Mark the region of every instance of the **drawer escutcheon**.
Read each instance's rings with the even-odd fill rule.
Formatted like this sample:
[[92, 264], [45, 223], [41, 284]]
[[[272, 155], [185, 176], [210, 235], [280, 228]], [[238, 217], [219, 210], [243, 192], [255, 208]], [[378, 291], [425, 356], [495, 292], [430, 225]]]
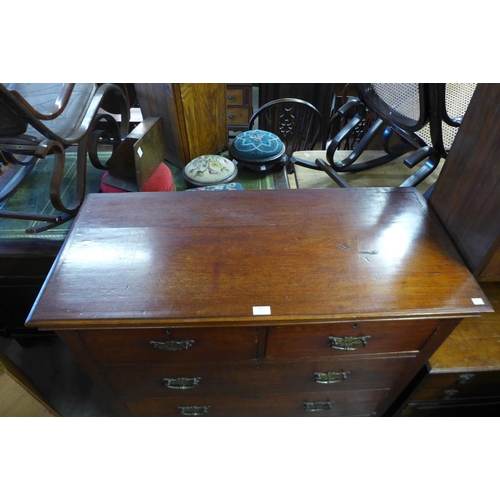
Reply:
[[351, 336], [341, 337], [337, 337], [329, 336], [330, 346], [335, 349], [348, 351], [352, 350], [356, 350], [361, 348], [366, 347], [368, 338], [369, 340], [370, 338], [369, 334], [368, 336], [357, 337]]
[[198, 386], [201, 379], [201, 377], [187, 378], [184, 377], [180, 378], [164, 378], [163, 380], [167, 388], [172, 389], [187, 390]]
[[325, 384], [332, 384], [340, 382], [346, 380], [347, 375], [351, 372], [348, 371], [344, 372], [314, 372], [314, 379], [316, 383]]

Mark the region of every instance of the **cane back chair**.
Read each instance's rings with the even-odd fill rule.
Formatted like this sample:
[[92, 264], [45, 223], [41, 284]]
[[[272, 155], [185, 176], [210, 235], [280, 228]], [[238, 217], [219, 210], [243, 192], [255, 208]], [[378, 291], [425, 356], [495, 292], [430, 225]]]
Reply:
[[[350, 116], [340, 131], [329, 141], [326, 153], [326, 161], [315, 162], [320, 166], [326, 165], [330, 176], [339, 182], [339, 177], [334, 178], [332, 172], [357, 172], [382, 165], [410, 152], [403, 162], [408, 168], [419, 167], [403, 184], [407, 186], [414, 186], [418, 184], [434, 171], [441, 159], [446, 158], [476, 86], [476, 84], [371, 83], [373, 84], [355, 84], [359, 98], [350, 100], [338, 110], [336, 118]], [[339, 161], [335, 158], [335, 154], [348, 139], [350, 135], [355, 134], [369, 110], [376, 118], [348, 156]], [[378, 158], [367, 161], [357, 161], [376, 137], [381, 138], [383, 152]]]

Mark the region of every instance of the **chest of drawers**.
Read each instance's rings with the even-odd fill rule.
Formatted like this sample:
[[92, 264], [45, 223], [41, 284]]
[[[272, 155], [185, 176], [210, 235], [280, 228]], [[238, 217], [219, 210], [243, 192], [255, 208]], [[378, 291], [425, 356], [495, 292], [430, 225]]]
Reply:
[[248, 124], [253, 112], [253, 85], [248, 83], [246, 84], [226, 84], [227, 112], [227, 125], [229, 136], [230, 134], [248, 130]]
[[478, 318], [468, 318], [462, 321], [429, 360], [420, 378], [415, 381], [415, 388], [399, 411], [402, 416], [500, 416], [500, 310], [500, 283], [488, 283], [480, 285], [495, 309], [494, 313]]
[[382, 415], [462, 318], [492, 311], [490, 304], [416, 189], [331, 190], [147, 193], [128, 193], [123, 195], [89, 195], [28, 318], [27, 325], [56, 331], [90, 375], [113, 402], [118, 414], [136, 416], [343, 416]]

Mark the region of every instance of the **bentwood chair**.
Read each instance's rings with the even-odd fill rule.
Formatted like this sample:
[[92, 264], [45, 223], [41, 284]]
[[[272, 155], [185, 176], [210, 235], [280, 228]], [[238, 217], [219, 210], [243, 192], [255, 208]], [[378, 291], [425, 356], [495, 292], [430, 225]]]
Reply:
[[308, 102], [297, 98], [281, 98], [269, 102], [260, 107], [251, 117], [249, 123], [249, 129], [255, 128], [273, 133], [279, 137], [285, 146], [284, 172], [293, 173], [293, 165], [289, 162], [292, 154], [296, 150], [312, 149], [316, 144], [321, 134], [322, 117], [317, 108]]
[[[0, 217], [38, 221], [42, 222], [28, 232], [39, 232], [59, 225], [71, 219], [76, 215], [85, 195], [87, 155], [96, 168], [105, 169], [99, 160], [97, 149], [105, 141], [115, 149], [128, 131], [129, 121], [129, 103], [121, 88], [115, 84], [71, 83], [48, 84], [44, 83], [13, 83], [0, 85], [0, 161], [3, 165], [0, 180]], [[38, 160], [46, 157], [53, 154], [54, 161], [49, 190], [49, 201], [57, 213], [51, 214], [12, 211], [8, 211], [8, 201], [23, 184], [35, 167]], [[63, 202], [61, 188], [65, 167], [65, 152], [71, 145], [77, 148], [76, 174], [73, 199], [69, 202]], [[120, 126], [106, 108], [122, 116]]]
[[[422, 165], [402, 184], [414, 186], [418, 184], [434, 171], [440, 160], [446, 157], [471, 98], [476, 84], [428, 84], [408, 83], [355, 84], [359, 98], [352, 99], [338, 110], [338, 115], [345, 116], [350, 112], [351, 117], [337, 134], [330, 140], [326, 154], [326, 164], [322, 157], [317, 165], [329, 167], [327, 173], [337, 181], [341, 179], [332, 172], [357, 172], [385, 164], [407, 153], [412, 153], [404, 159], [404, 164], [410, 168]], [[376, 119], [347, 157], [338, 160], [335, 154], [352, 134], [356, 133], [368, 110], [375, 115]], [[380, 140], [383, 149], [377, 158], [366, 161], [358, 161], [363, 152], [367, 150], [376, 138]], [[297, 164], [302, 164], [300, 156]]]
[[434, 147], [445, 158], [449, 151], [476, 87], [476, 83], [430, 83], [426, 84], [418, 83], [366, 83], [356, 85], [360, 99], [388, 125], [393, 128], [411, 142], [412, 138], [412, 133], [419, 137], [425, 144]]

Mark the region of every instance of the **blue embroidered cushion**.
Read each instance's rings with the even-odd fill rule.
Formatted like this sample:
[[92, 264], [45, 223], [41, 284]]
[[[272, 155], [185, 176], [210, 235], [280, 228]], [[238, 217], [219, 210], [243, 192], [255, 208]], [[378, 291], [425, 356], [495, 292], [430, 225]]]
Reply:
[[266, 162], [278, 159], [285, 153], [285, 146], [278, 136], [270, 132], [258, 130], [250, 130], [237, 135], [231, 144], [230, 149], [231, 155], [238, 160], [253, 162]]
[[237, 166], [230, 160], [218, 155], [203, 155], [192, 160], [183, 168], [183, 176], [188, 183], [198, 186], [202, 186], [219, 184], [231, 181], [237, 176]]

